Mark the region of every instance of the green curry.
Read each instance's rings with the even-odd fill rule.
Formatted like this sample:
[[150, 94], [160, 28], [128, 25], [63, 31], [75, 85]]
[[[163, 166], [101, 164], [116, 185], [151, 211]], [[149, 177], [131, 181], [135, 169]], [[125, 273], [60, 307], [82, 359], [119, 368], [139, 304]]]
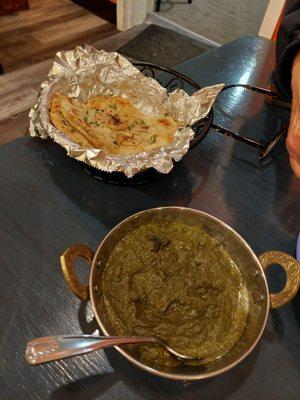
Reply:
[[[166, 225], [154, 223], [143, 226], [127, 234], [117, 245], [112, 252], [102, 275], [102, 290], [103, 302], [107, 316], [115, 335], [130, 335], [153, 336], [163, 340], [179, 352], [199, 358], [199, 364], [212, 362], [223, 356], [237, 343], [243, 332], [247, 321], [249, 305], [249, 295], [242, 275], [222, 245], [198, 226], [189, 226], [179, 222]], [[144, 362], [168, 366], [175, 366], [182, 362], [176, 359], [165, 350], [157, 345], [130, 346], [130, 350]]]

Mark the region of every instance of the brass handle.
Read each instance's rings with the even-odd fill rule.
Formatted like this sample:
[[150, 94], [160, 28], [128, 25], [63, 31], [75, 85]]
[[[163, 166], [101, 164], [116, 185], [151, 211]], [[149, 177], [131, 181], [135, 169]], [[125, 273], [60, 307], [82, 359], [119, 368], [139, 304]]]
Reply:
[[285, 253], [278, 251], [269, 251], [262, 254], [259, 258], [261, 264], [263, 269], [266, 270], [273, 264], [278, 264], [284, 269], [286, 276], [286, 284], [282, 291], [278, 293], [274, 293], [270, 294], [270, 304], [271, 308], [277, 308], [282, 306], [288, 303], [293, 299], [297, 292], [299, 288], [300, 284], [300, 263], [296, 259], [289, 255]]
[[91, 266], [94, 255], [93, 251], [85, 245], [81, 244], [75, 244], [68, 248], [60, 258], [62, 270], [65, 279], [68, 286], [74, 295], [78, 298], [84, 301], [88, 299], [89, 295], [88, 285], [83, 285], [78, 278], [75, 273], [75, 257], [81, 257], [88, 261]]

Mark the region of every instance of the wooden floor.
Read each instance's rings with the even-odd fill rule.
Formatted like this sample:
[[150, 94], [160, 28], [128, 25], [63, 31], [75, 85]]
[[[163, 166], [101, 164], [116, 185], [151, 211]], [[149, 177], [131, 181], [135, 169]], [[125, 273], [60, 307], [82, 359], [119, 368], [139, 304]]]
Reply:
[[113, 50], [122, 45], [133, 36], [131, 31], [121, 37], [113, 24], [109, 23], [79, 6], [69, 0], [30, 0], [30, 10], [0, 17], [0, 59], [5, 71], [4, 75], [0, 75], [0, 145], [26, 134], [28, 126], [28, 112], [36, 100], [40, 85], [47, 75], [55, 53], [59, 50], [74, 48], [78, 44], [88, 43], [98, 48], [104, 48]]
[[19, 12], [11, 15], [7, 15], [0, 18], [0, 59], [5, 71], [8, 72], [43, 60], [54, 56], [55, 52], [61, 49], [68, 49], [73, 47], [77, 44], [90, 43], [108, 36], [114, 35], [117, 31], [115, 25], [109, 23], [74, 3], [70, 0], [30, 0], [30, 10]]
[[257, 34], [259, 30], [266, 8], [269, 2], [268, 0], [193, 0], [191, 4], [187, 4], [187, 0], [166, 0], [161, 2], [161, 10], [158, 15], [178, 24], [184, 28], [203, 36], [217, 43], [223, 44], [245, 35], [250, 34]]

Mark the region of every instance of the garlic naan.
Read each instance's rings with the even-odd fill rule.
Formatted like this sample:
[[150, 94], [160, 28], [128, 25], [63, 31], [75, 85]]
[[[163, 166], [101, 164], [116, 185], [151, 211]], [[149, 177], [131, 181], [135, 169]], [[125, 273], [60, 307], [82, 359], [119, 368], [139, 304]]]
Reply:
[[[93, 97], [85, 104], [75, 99], [71, 99], [62, 95], [55, 95], [52, 102], [52, 107], [55, 108], [56, 99], [60, 98], [60, 112], [59, 116], [55, 114], [53, 120], [51, 115], [52, 123], [58, 119], [65, 122], [84, 138], [88, 142], [95, 148], [102, 148], [106, 153], [114, 155], [130, 155], [151, 150], [171, 144], [173, 142], [175, 133], [178, 128], [178, 124], [170, 117], [150, 117], [140, 111], [127, 99], [117, 96], [108, 97], [102, 96]], [[69, 130], [65, 132], [71, 137]]]
[[66, 118], [63, 115], [61, 111], [62, 104], [62, 100], [66, 97], [58, 93], [55, 93], [52, 98], [52, 101], [50, 113], [50, 117], [53, 124], [56, 128], [66, 134], [73, 142], [78, 144], [84, 148], [89, 148], [93, 147], [92, 145], [85, 136], [83, 136], [81, 132], [77, 130], [74, 126], [70, 125]]

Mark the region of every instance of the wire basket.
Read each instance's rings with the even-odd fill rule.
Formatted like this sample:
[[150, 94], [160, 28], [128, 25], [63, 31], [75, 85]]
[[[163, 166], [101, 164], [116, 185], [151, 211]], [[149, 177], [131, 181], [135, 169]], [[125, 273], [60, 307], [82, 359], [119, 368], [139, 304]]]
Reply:
[[[204, 140], [210, 129], [244, 143], [258, 150], [258, 159], [262, 161], [269, 157], [282, 138], [286, 135], [288, 128], [288, 123], [270, 139], [266, 141], [261, 141], [233, 132], [214, 123], [214, 114], [212, 108], [208, 115], [203, 119], [196, 122], [192, 127], [194, 133], [194, 137], [190, 143], [189, 152]], [[201, 86], [193, 80], [181, 73], [175, 70], [154, 64], [143, 62], [134, 62], [133, 65], [141, 71], [144, 75], [156, 79], [169, 93], [177, 89], [183, 89], [190, 94], [202, 88]], [[123, 172], [108, 172], [99, 170], [82, 163], [83, 169], [92, 176], [102, 181], [113, 184], [128, 186], [147, 183], [156, 179], [164, 175], [152, 168], [146, 170], [138, 173], [132, 178], [127, 178]], [[230, 89], [239, 87], [268, 96], [275, 101], [281, 101], [277, 93], [271, 90], [255, 86], [242, 84], [225, 85], [221, 92], [226, 91]]]

